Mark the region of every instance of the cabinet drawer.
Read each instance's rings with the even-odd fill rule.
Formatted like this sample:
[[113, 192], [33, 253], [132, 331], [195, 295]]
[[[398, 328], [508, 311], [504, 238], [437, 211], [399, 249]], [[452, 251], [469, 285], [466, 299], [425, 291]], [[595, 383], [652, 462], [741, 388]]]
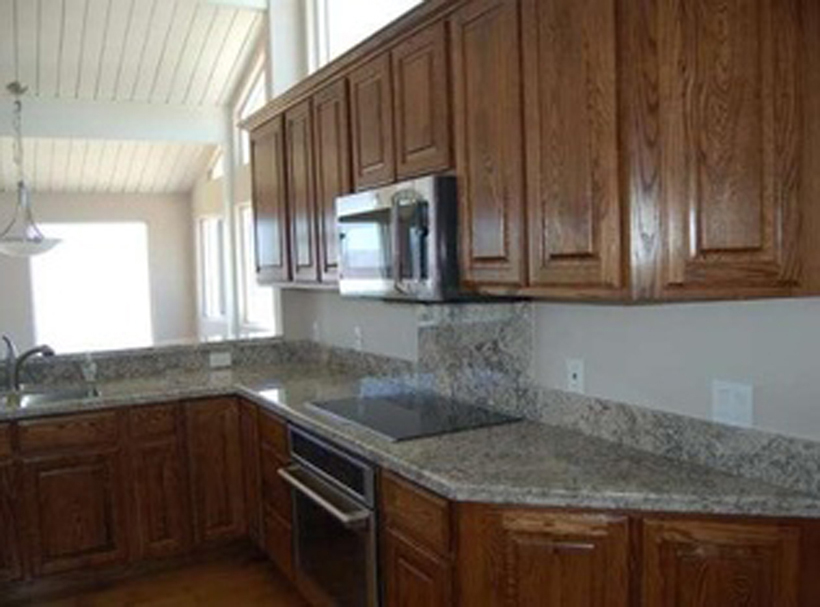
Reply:
[[72, 447], [95, 446], [117, 443], [118, 434], [118, 420], [116, 412], [110, 411], [99, 413], [74, 415], [56, 418], [20, 422], [18, 427], [20, 450], [23, 454], [51, 451]]
[[158, 405], [156, 406], [135, 407], [131, 411], [131, 428], [132, 436], [136, 439], [142, 440], [172, 436], [176, 433], [176, 419], [177, 405]]
[[281, 459], [269, 446], [261, 445], [262, 495], [263, 504], [265, 512], [273, 511], [286, 520], [291, 521], [291, 495], [290, 488], [278, 474], [278, 470], [287, 465], [287, 460]]
[[281, 457], [288, 458], [288, 449], [287, 428], [285, 423], [276, 417], [263, 411], [259, 418], [260, 438], [262, 443], [270, 446]]
[[442, 554], [449, 555], [451, 543], [450, 518], [450, 505], [446, 500], [388, 473], [383, 473], [381, 486], [384, 516], [387, 525], [401, 530], [409, 537]]
[[5, 423], [4, 425], [0, 425], [0, 459], [2, 459], [10, 456], [12, 452], [11, 441], [11, 427]]

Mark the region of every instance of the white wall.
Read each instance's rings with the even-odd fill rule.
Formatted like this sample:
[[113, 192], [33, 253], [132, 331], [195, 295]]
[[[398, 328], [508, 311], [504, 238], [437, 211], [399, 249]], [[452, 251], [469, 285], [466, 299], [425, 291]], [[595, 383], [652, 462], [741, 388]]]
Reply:
[[[144, 221], [148, 224], [149, 254], [154, 338], [157, 343], [194, 339], [196, 335], [195, 320], [194, 273], [190, 198], [185, 196], [136, 195], [58, 194], [33, 194], [36, 219], [39, 223], [58, 222], [64, 223], [118, 221]], [[34, 340], [33, 312], [29, 266], [28, 260], [19, 260], [0, 256], [0, 332], [9, 332], [21, 347], [30, 347]], [[3, 193], [0, 198], [0, 230], [8, 223], [14, 208], [15, 194]]]
[[[532, 374], [535, 381], [547, 387], [566, 389], [566, 358], [581, 358], [585, 361], [586, 394], [707, 419], [711, 418], [711, 384], [714, 378], [753, 384], [757, 428], [820, 441], [820, 299], [763, 300], [759, 301], [674, 304], [651, 306], [616, 306], [540, 303], [534, 304], [535, 349]], [[354, 325], [364, 328], [364, 350], [413, 361], [417, 356], [416, 317], [414, 306], [344, 299], [336, 294], [286, 290], [283, 294], [283, 318], [286, 337], [311, 339], [313, 320], [320, 322], [323, 343], [351, 348]]]
[[320, 341], [329, 345], [347, 348], [354, 348], [354, 328], [358, 326], [362, 331], [364, 351], [411, 361], [417, 360], [417, 319], [415, 306], [377, 301], [342, 298], [339, 293], [291, 290], [283, 290], [281, 296], [282, 319], [284, 336], [289, 339], [313, 339], [313, 323], [318, 322]]

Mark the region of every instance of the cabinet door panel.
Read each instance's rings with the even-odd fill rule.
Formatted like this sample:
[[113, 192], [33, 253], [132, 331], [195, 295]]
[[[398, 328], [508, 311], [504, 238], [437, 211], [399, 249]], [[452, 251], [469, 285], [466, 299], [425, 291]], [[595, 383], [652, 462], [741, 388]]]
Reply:
[[397, 174], [400, 179], [445, 170], [450, 167], [450, 126], [445, 25], [443, 21], [424, 30], [392, 50], [392, 62], [395, 100], [396, 154]]
[[413, 607], [423, 605], [429, 607], [447, 607], [451, 605], [452, 584], [450, 564], [392, 530], [388, 528], [385, 533], [383, 566], [385, 570], [386, 602], [387, 607]]
[[393, 107], [390, 56], [386, 53], [352, 72], [349, 77], [351, 100], [351, 129], [352, 135], [354, 184], [356, 190], [366, 189], [392, 182], [395, 177], [395, 167], [393, 125]]
[[320, 275], [322, 283], [335, 282], [338, 278], [338, 236], [336, 226], [336, 197], [351, 192], [351, 175], [348, 107], [346, 82], [342, 80], [325, 88], [313, 96], [313, 113], [315, 141], [316, 191], [319, 236]]
[[195, 539], [200, 542], [234, 539], [243, 535], [245, 531], [244, 483], [242, 475], [238, 403], [233, 399], [216, 399], [203, 402], [191, 403], [187, 407], [188, 446], [189, 446], [195, 532]]
[[771, 526], [664, 521], [646, 521], [644, 525], [644, 555], [643, 588], [646, 607], [797, 607], [799, 532], [795, 529]]
[[24, 464], [26, 488], [32, 573], [42, 575], [124, 561], [127, 555], [127, 543], [124, 520], [123, 469], [120, 452], [114, 451], [105, 453], [59, 457], [28, 461]]
[[283, 119], [278, 116], [251, 133], [251, 167], [255, 232], [257, 274], [259, 281], [267, 283], [288, 281], [290, 277], [288, 218], [285, 169]]
[[616, 25], [614, 0], [524, 0], [524, 41], [526, 114], [527, 120], [529, 275], [530, 285], [547, 289], [610, 290], [622, 287], [621, 216], [618, 167], [618, 145], [616, 81]]
[[16, 481], [17, 477], [14, 464], [10, 462], [0, 462], [0, 583], [18, 580], [22, 575], [22, 570], [20, 556], [19, 509], [17, 505], [19, 493]]
[[143, 558], [172, 555], [185, 552], [190, 538], [187, 472], [184, 462], [184, 452], [179, 440], [175, 436], [168, 439], [137, 444], [133, 447], [135, 519], [138, 554]]
[[799, 0], [660, 0], [658, 18], [660, 105], [662, 212], [662, 287], [666, 296], [736, 296], [756, 292], [785, 293], [795, 284], [798, 271], [797, 248], [800, 125], [799, 94]]
[[[628, 607], [630, 594], [629, 581], [629, 526], [626, 518], [615, 516], [557, 513], [542, 510], [500, 509], [477, 505], [470, 505], [462, 509], [460, 536], [465, 543], [459, 557], [463, 605], [494, 605], [554, 607]], [[482, 550], [470, 550], [470, 544], [483, 546]]]
[[258, 418], [259, 411], [256, 405], [248, 401], [242, 401], [240, 419], [241, 425], [243, 470], [246, 516], [249, 536], [256, 545], [262, 547], [262, 519], [260, 460], [260, 447]]
[[519, 11], [519, 0], [474, 0], [458, 11], [452, 19], [455, 135], [457, 172], [459, 177], [462, 279], [469, 286], [497, 285], [513, 288], [522, 285], [524, 279], [523, 182], [522, 116]]
[[314, 177], [311, 107], [309, 99], [285, 113], [285, 134], [287, 165], [287, 188], [290, 207], [291, 261], [292, 279], [299, 282], [317, 282], [319, 278]]

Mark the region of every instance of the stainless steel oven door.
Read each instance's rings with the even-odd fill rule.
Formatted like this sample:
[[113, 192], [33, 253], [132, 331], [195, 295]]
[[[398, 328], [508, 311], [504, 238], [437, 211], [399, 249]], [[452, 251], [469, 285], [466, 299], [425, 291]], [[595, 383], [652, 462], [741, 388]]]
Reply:
[[376, 523], [374, 512], [346, 495], [302, 466], [294, 465], [279, 470], [279, 475], [291, 486], [293, 505], [294, 565], [298, 572], [335, 604], [341, 607], [377, 607], [379, 600], [377, 576]]

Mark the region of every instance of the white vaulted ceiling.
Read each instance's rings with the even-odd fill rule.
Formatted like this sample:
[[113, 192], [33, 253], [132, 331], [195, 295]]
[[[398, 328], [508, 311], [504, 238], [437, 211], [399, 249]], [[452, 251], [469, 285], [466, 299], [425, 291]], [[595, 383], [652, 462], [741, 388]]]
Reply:
[[257, 49], [265, 18], [262, 0], [0, 0], [0, 122], [0, 191], [15, 189], [10, 136], [11, 98], [5, 94], [5, 83], [17, 80], [30, 88], [24, 101], [23, 130], [25, 139], [26, 179], [33, 191], [159, 193], [189, 191], [197, 177], [203, 173], [219, 139], [212, 135], [223, 123], [217, 109], [229, 103], [237, 84]]
[[196, 0], [0, 0], [0, 83], [21, 80], [35, 97], [109, 101], [127, 101], [190, 105], [220, 105], [225, 103], [254, 44], [263, 20], [263, 12]]
[[[137, 142], [133, 141], [58, 139], [37, 138], [24, 140], [24, 150], [26, 182], [31, 190], [40, 192], [125, 193], [181, 193], [190, 191], [198, 177], [203, 174], [216, 146], [167, 142]], [[16, 181], [12, 160], [12, 138], [0, 138], [0, 191], [15, 191]]]

